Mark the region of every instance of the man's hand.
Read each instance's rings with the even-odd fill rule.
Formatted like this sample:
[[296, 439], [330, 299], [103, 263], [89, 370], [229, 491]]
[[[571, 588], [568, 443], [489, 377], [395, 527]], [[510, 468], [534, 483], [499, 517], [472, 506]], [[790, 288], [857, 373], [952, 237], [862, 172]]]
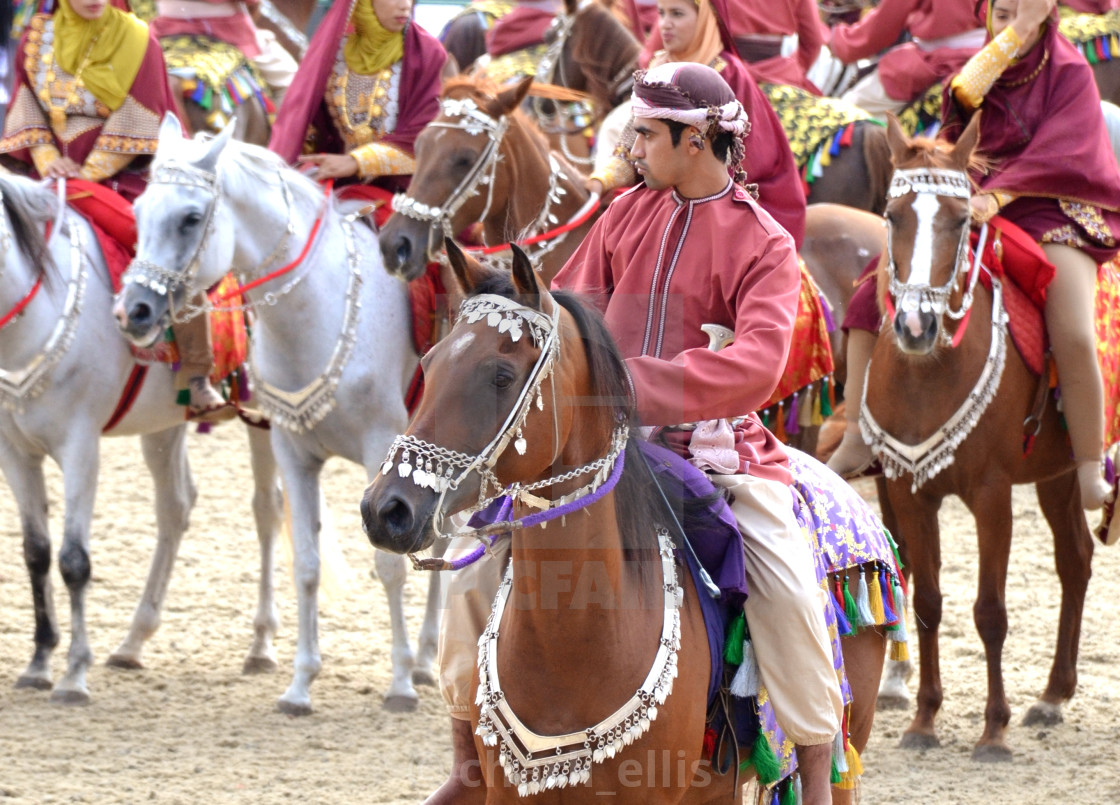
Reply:
[[993, 194], [987, 193], [980, 193], [970, 197], [970, 211], [972, 220], [978, 223], [985, 223], [998, 213], [1000, 208], [999, 203]]
[[314, 154], [298, 156], [297, 163], [300, 167], [307, 166], [313, 166], [314, 170], [309, 172], [312, 177], [319, 180], [334, 178], [345, 178], [355, 176], [358, 172], [358, 164], [355, 158], [348, 154], [339, 155], [329, 154]]
[[81, 178], [81, 166], [69, 157], [61, 156], [46, 167], [44, 178]]
[[1020, 55], [1028, 52], [1038, 41], [1041, 35], [1041, 27], [1050, 15], [1057, 0], [1019, 0], [1016, 15], [1011, 24], [1022, 43], [1020, 47]]

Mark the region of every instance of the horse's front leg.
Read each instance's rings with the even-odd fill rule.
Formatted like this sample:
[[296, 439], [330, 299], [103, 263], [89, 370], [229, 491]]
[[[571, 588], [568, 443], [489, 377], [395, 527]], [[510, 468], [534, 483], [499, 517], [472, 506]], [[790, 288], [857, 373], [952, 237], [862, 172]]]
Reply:
[[[429, 586], [424, 618], [418, 638], [418, 651], [416, 661], [412, 671], [412, 682], [417, 685], [435, 686], [437, 682], [434, 666], [438, 649], [438, 637], [440, 629], [440, 618], [442, 609], [441, 590], [443, 573], [429, 573]], [[450, 540], [438, 539], [431, 549], [433, 556], [442, 557], [448, 546]]]
[[77, 427], [58, 455], [63, 477], [65, 508], [63, 540], [58, 555], [59, 571], [69, 592], [71, 615], [71, 637], [66, 673], [56, 686], [51, 697], [52, 701], [69, 704], [86, 704], [91, 701], [85, 677], [93, 659], [86, 627], [84, 598], [91, 573], [89, 534], [95, 499], [99, 465], [99, 435], [96, 428]]
[[375, 570], [384, 587], [388, 599], [392, 639], [391, 659], [392, 663], [392, 682], [384, 697], [382, 705], [385, 710], [392, 712], [410, 712], [416, 709], [419, 697], [412, 683], [412, 676], [415, 660], [408, 634], [403, 601], [403, 591], [408, 571], [406, 557], [378, 549], [375, 552]]
[[1011, 491], [1009, 483], [990, 483], [976, 486], [966, 502], [976, 519], [979, 554], [978, 596], [974, 606], [974, 621], [985, 648], [988, 679], [988, 694], [985, 712], [985, 729], [973, 752], [973, 760], [989, 762], [1010, 760], [1011, 750], [1006, 741], [1006, 731], [1010, 718], [1010, 708], [1006, 698], [1002, 675], [1002, 651], [1008, 628], [1005, 593], [1012, 529]]
[[898, 528], [907, 546], [911, 572], [911, 599], [915, 615], [913, 625], [919, 637], [920, 673], [916, 713], [899, 744], [904, 748], [924, 749], [939, 746], [934, 720], [943, 700], [939, 666], [938, 632], [942, 614], [942, 597], [939, 587], [940, 553], [939, 531], [937, 515], [941, 500], [921, 493], [915, 495], [910, 492], [910, 478], [887, 483], [890, 502], [898, 521]]
[[60, 639], [50, 578], [51, 550], [48, 523], [48, 504], [43, 472], [43, 456], [18, 453], [5, 443], [0, 443], [0, 466], [17, 502], [21, 519], [24, 560], [30, 577], [35, 623], [34, 641], [35, 649], [29, 665], [16, 681], [15, 686], [45, 690], [52, 688], [49, 660]]
[[292, 715], [308, 715], [312, 712], [310, 685], [321, 670], [321, 660], [318, 643], [318, 615], [317, 600], [320, 578], [319, 534], [321, 526], [320, 475], [324, 461], [300, 447], [297, 436], [274, 426], [271, 431], [273, 451], [280, 470], [290, 508], [293, 563], [293, 575], [297, 594], [298, 624], [297, 650], [293, 662], [294, 673], [290, 685], [277, 701], [279, 711]]
[[171, 575], [183, 535], [189, 525], [189, 514], [197, 496], [197, 490], [190, 475], [185, 439], [186, 425], [176, 427], [141, 437], [142, 454], [153, 480], [157, 528], [157, 540], [144, 590], [135, 610], [128, 633], [106, 662], [110, 666], [125, 669], [138, 669], [143, 667], [141, 656], [145, 642], [158, 630]]
[[1074, 491], [1077, 484], [1075, 473], [1069, 473], [1036, 485], [1040, 505], [1053, 534], [1056, 566], [1062, 589], [1061, 609], [1054, 659], [1046, 689], [1040, 699], [1029, 709], [1024, 718], [1023, 724], [1052, 726], [1062, 721], [1062, 704], [1073, 696], [1077, 685], [1076, 661], [1078, 656], [1081, 622], [1086, 592], [1091, 573], [1091, 563], [1094, 547], [1080, 503], [1080, 495]]
[[260, 549], [260, 571], [257, 610], [254, 619], [254, 640], [243, 665], [243, 673], [272, 673], [278, 668], [273, 641], [279, 626], [279, 616], [275, 600], [275, 551], [276, 539], [283, 515], [283, 497], [277, 482], [277, 465], [273, 454], [268, 431], [250, 426], [248, 430], [251, 464], [254, 480], [253, 510]]

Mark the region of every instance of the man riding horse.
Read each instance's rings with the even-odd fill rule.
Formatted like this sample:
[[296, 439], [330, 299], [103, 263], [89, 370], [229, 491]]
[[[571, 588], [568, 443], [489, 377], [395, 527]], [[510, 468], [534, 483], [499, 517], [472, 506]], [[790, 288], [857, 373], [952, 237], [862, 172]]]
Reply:
[[[779, 380], [790, 344], [800, 284], [798, 262], [791, 236], [753, 200], [740, 167], [748, 119], [727, 83], [707, 65], [673, 62], [636, 75], [633, 103], [636, 120], [633, 155], [644, 183], [615, 200], [556, 279], [554, 286], [595, 295], [627, 362], [641, 417], [663, 441], [711, 470], [714, 484], [729, 491], [742, 538], [751, 593], [745, 610], [760, 669], [783, 730], [797, 746], [805, 804], [830, 802], [831, 745], [840, 727], [842, 704], [822, 614], [825, 593], [816, 584], [811, 553], [797, 526], [790, 505], [790, 472], [786, 451], [752, 411], [766, 402]], [[452, 716], [454, 760], [451, 777], [428, 802], [480, 801], [486, 793], [470, 773], [477, 760], [469, 722], [469, 693], [478, 643], [509, 547], [503, 547], [453, 576], [441, 639], [441, 686]], [[735, 419], [734, 448], [714, 452], [691, 423], [718, 418]], [[701, 324], [718, 323], [734, 333], [734, 342], [718, 353], [710, 351]], [[470, 538], [460, 538], [450, 550], [470, 550]]]

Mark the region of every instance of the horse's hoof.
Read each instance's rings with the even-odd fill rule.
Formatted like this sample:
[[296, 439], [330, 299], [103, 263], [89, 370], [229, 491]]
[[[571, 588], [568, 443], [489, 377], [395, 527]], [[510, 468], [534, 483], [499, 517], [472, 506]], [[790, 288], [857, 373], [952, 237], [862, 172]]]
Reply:
[[875, 708], [879, 711], [888, 711], [892, 710], [899, 711], [904, 711], [910, 708], [910, 701], [908, 697], [903, 695], [882, 693], [878, 695]]
[[274, 659], [267, 657], [251, 657], [246, 658], [243, 666], [242, 673], [246, 675], [267, 674], [276, 672], [278, 668], [278, 664]]
[[91, 698], [88, 692], [82, 690], [66, 689], [56, 689], [52, 694], [50, 698], [51, 702], [66, 705], [75, 705], [82, 706], [87, 705], [91, 702]]
[[382, 709], [391, 713], [410, 713], [416, 711], [418, 704], [418, 699], [397, 695], [386, 696], [382, 704]]
[[975, 747], [972, 754], [972, 760], [977, 762], [988, 763], [993, 763], [1010, 762], [1012, 759], [1012, 751], [1006, 744], [980, 744]]
[[277, 702], [277, 708], [279, 712], [292, 716], [308, 716], [312, 714], [313, 710], [309, 703], [296, 703], [285, 700], [281, 698]]
[[1061, 706], [1042, 701], [1038, 701], [1030, 707], [1023, 719], [1023, 726], [1042, 726], [1051, 727], [1063, 722], [1064, 718]]
[[428, 669], [417, 668], [412, 670], [411, 675], [411, 680], [414, 686], [424, 686], [435, 687], [437, 683], [435, 675]]
[[106, 666], [124, 670], [143, 670], [143, 664], [137, 657], [126, 655], [111, 654], [106, 661]]
[[13, 686], [18, 689], [51, 690], [53, 686], [52, 681], [46, 677], [26, 675], [18, 678]]
[[932, 734], [917, 732], [905, 732], [900, 740], [899, 747], [903, 749], [912, 750], [926, 750], [940, 747], [940, 742], [936, 735]]

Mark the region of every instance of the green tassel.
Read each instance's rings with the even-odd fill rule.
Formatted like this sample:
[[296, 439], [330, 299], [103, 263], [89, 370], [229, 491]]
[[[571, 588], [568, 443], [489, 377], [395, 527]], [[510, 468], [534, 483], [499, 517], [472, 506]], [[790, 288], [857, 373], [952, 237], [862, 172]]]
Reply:
[[725, 662], [732, 665], [741, 665], [743, 661], [743, 646], [746, 628], [745, 616], [741, 611], [730, 624], [725, 642], [724, 655]]
[[771, 430], [771, 416], [770, 409], [768, 408], [763, 410], [761, 417], [762, 423], [767, 430]]
[[842, 782], [842, 776], [837, 767], [835, 755], [833, 756], [830, 775], [830, 782], [832, 785], [836, 785]]
[[780, 774], [780, 767], [777, 759], [764, 733], [760, 732], [756, 741], [753, 746], [749, 760], [743, 762], [740, 766], [741, 772], [750, 766], [753, 767], [760, 783], [764, 786], [768, 786], [777, 781]]
[[822, 417], [827, 418], [832, 416], [834, 412], [829, 397], [829, 391], [830, 381], [828, 377], [823, 377], [821, 383], [820, 404]]
[[797, 799], [795, 789], [793, 782], [794, 779], [792, 775], [784, 781], [781, 788], [779, 801], [780, 805], [797, 805]]
[[856, 603], [850, 592], [849, 585], [849, 577], [845, 573], [843, 585], [843, 593], [845, 616], [852, 627], [854, 633], [858, 632], [861, 621]]
[[883, 532], [891, 548], [895, 561], [898, 572], [901, 573], [904, 566], [900, 558], [897, 544], [891, 533], [884, 527]]
[[183, 389], [178, 392], [176, 399], [176, 404], [182, 406], [189, 406], [190, 402], [190, 393], [189, 389]]

